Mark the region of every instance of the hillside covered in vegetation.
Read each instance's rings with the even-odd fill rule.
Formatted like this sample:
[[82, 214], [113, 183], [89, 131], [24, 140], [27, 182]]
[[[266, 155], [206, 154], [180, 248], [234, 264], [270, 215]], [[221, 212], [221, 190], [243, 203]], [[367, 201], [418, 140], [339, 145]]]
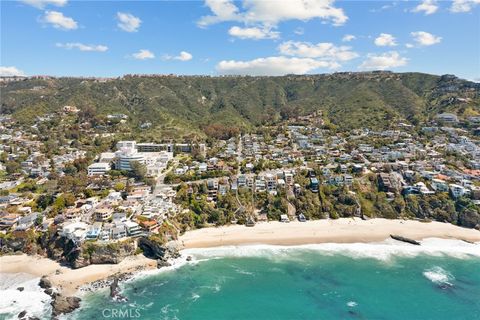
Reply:
[[248, 130], [259, 125], [273, 123], [279, 120], [321, 111], [331, 123], [347, 128], [369, 127], [374, 128], [386, 127], [394, 121], [405, 121], [413, 123], [430, 119], [440, 112], [453, 112], [465, 117], [479, 114], [480, 84], [462, 80], [450, 75], [439, 76], [415, 73], [367, 72], [363, 73], [340, 73], [321, 75], [266, 77], [233, 76], [229, 77], [185, 76], [129, 76], [113, 79], [51, 78], [31, 79], [1, 85], [1, 114], [11, 114], [21, 122], [33, 122], [37, 116], [61, 110], [65, 105], [74, 106], [81, 110], [95, 122], [108, 114], [119, 113], [127, 115], [129, 127], [136, 129], [143, 123], [150, 122], [149, 130], [163, 133], [169, 130], [187, 129], [191, 132], [206, 133], [217, 130], [217, 125], [240, 130]]

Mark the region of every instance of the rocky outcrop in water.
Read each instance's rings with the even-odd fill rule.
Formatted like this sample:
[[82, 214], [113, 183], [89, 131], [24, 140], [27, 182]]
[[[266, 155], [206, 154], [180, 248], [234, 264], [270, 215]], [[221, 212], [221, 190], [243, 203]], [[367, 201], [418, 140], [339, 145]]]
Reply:
[[51, 281], [49, 280], [47, 276], [42, 276], [38, 284], [40, 288], [45, 289], [51, 289], [52, 287]]
[[68, 297], [61, 295], [56, 295], [51, 303], [52, 307], [52, 317], [56, 317], [62, 314], [66, 314], [71, 312], [80, 307], [80, 305], [81, 299], [77, 297], [73, 297], [69, 296]]
[[122, 295], [121, 296], [121, 291], [119, 285], [119, 278], [117, 277], [115, 277], [112, 282], [110, 286], [110, 297], [114, 300], [120, 302], [127, 302], [128, 300], [127, 298]]
[[421, 243], [415, 240], [401, 236], [397, 235], [390, 235], [391, 238], [395, 240], [411, 244], [416, 245], [421, 245]]
[[28, 314], [26, 310], [25, 310], [21, 312], [17, 315], [18, 320], [19, 319], [22, 320], [41, 320], [37, 317], [33, 316], [28, 316]]
[[38, 284], [40, 288], [44, 289], [44, 292], [49, 295], [52, 299], [51, 305], [52, 307], [52, 315], [55, 319], [58, 315], [69, 313], [80, 307], [81, 299], [77, 297], [71, 296], [65, 296], [60, 293], [57, 293], [57, 290], [53, 287], [51, 282], [47, 276], [42, 276]]
[[41, 319], [34, 316], [30, 317], [28, 314], [27, 310], [24, 310], [18, 314], [17, 317], [18, 319], [23, 320], [39, 320]]

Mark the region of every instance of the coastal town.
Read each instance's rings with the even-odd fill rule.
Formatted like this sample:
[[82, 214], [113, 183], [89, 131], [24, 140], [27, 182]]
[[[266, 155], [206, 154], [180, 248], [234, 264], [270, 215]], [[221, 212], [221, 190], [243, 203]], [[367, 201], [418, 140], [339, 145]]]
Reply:
[[480, 319], [480, 20], [480, 0], [356, 1], [316, 0], [84, 1], [65, 0], [0, 0], [0, 316], [0, 320], [90, 320], [94, 319], [229, 320], [357, 319], [422, 320]]
[[[161, 141], [157, 142], [129, 139], [122, 129], [130, 121], [126, 114], [107, 114], [100, 125], [85, 120], [85, 111], [73, 106], [65, 106], [59, 112], [38, 116], [34, 125], [24, 127], [7, 114], [0, 117], [0, 170], [1, 174], [0, 193], [0, 243], [3, 252], [15, 251], [42, 233], [55, 232], [79, 246], [86, 242], [110, 243], [138, 237], [156, 235], [166, 243], [188, 230], [216, 225], [241, 224], [253, 227], [258, 223], [273, 221], [289, 222], [356, 217], [367, 219], [375, 217], [435, 220], [473, 228], [480, 228], [480, 115], [461, 118], [451, 113], [438, 114], [431, 121], [414, 126], [405, 122], [392, 123], [389, 130], [358, 129], [346, 131], [328, 121], [320, 111], [306, 116], [299, 116], [250, 132], [229, 133], [225, 137], [191, 141]], [[141, 123], [140, 131], [150, 128], [148, 123]]]

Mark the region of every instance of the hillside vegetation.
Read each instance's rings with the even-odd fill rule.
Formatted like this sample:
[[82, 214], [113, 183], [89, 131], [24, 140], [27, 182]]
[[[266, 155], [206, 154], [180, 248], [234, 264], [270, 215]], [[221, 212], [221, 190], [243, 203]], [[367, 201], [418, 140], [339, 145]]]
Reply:
[[415, 122], [431, 119], [438, 112], [454, 112], [461, 116], [479, 115], [480, 84], [462, 80], [450, 75], [440, 76], [417, 73], [370, 72], [366, 73], [338, 73], [327, 75], [318, 75], [267, 77], [146, 76], [130, 76], [102, 81], [91, 79], [69, 78], [31, 79], [1, 85], [1, 114], [10, 114], [21, 122], [33, 122], [37, 116], [61, 110], [67, 104], [100, 116], [112, 113], [122, 113], [129, 116], [129, 123], [133, 129], [146, 122], [152, 122], [151, 130], [169, 130], [182, 128], [202, 133], [212, 123], [246, 131], [260, 125], [319, 110], [334, 124], [347, 128], [369, 127], [374, 128], [388, 127], [395, 120]]

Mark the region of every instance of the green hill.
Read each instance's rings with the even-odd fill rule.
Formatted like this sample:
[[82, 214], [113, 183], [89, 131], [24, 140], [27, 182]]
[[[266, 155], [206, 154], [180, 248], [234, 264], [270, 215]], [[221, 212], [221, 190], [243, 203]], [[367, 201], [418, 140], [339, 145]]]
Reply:
[[83, 110], [88, 109], [98, 116], [113, 113], [123, 113], [129, 116], [129, 122], [134, 128], [147, 121], [152, 123], [151, 131], [161, 128], [182, 128], [186, 130], [201, 132], [207, 125], [218, 124], [247, 130], [259, 125], [272, 122], [293, 115], [304, 115], [320, 110], [334, 123], [345, 128], [356, 128], [365, 126], [373, 128], [386, 127], [396, 120], [415, 122], [431, 118], [439, 112], [456, 112], [460, 117], [480, 114], [480, 84], [462, 80], [450, 75], [439, 76], [417, 73], [368, 72], [364, 73], [341, 73], [317, 75], [262, 77], [154, 76], [126, 76], [121, 78], [105, 80], [69, 78], [30, 79], [1, 85], [1, 114], [9, 113], [20, 122], [34, 122], [36, 116], [61, 110], [64, 105], [71, 105]]

